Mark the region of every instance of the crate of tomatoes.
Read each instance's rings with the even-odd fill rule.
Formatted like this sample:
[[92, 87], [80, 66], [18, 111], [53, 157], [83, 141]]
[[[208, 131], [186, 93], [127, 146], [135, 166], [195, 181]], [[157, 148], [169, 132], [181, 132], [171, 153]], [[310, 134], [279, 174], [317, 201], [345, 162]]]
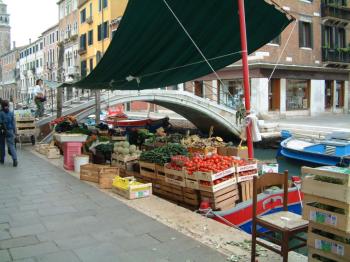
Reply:
[[236, 161], [240, 161], [228, 156], [221, 156], [215, 154], [215, 155], [204, 157], [193, 157], [190, 162], [186, 164], [186, 169], [189, 174], [193, 174], [197, 180], [213, 182], [214, 181], [229, 175], [235, 173], [235, 165]]

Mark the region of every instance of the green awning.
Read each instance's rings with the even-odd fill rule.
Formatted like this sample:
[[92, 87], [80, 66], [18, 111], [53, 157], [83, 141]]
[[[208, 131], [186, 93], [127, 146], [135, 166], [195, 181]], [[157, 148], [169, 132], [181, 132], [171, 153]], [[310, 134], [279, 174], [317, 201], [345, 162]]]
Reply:
[[[98, 65], [88, 76], [73, 85], [82, 88], [128, 90], [148, 89], [178, 84], [212, 73], [211, 69], [206, 62], [174, 16], [171, 9], [216, 71], [241, 59], [241, 49], [237, 0], [130, 0], [120, 25], [108, 49]], [[245, 0], [248, 47], [250, 53], [258, 49], [279, 35], [293, 19], [263, 0]]]

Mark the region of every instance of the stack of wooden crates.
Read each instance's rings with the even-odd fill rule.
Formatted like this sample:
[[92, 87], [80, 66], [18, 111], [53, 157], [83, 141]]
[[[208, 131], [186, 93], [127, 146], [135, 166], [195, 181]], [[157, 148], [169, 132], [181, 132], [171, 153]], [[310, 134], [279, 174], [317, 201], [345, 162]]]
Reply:
[[20, 145], [21, 146], [23, 142], [23, 137], [29, 137], [31, 138], [31, 142], [34, 146], [35, 142], [35, 137], [38, 131], [36, 127], [35, 120], [35, 118], [30, 116], [26, 116], [20, 117], [22, 116], [16, 116], [16, 132], [18, 136]]
[[309, 261], [337, 261], [341, 262], [350, 261], [350, 168], [330, 167], [311, 168], [303, 167], [302, 170], [303, 178], [302, 191], [304, 194], [304, 200], [303, 219], [310, 220], [308, 234]]

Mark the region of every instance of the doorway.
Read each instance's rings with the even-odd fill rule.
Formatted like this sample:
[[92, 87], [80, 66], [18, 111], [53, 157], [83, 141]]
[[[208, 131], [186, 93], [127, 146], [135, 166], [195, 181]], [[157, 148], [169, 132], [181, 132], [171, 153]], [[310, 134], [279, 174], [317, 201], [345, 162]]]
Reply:
[[330, 80], [326, 80], [325, 87], [325, 108], [326, 110], [330, 110], [333, 106], [333, 85], [334, 81]]
[[268, 89], [268, 95], [269, 111], [279, 111], [280, 109], [280, 79], [271, 79], [269, 83]]

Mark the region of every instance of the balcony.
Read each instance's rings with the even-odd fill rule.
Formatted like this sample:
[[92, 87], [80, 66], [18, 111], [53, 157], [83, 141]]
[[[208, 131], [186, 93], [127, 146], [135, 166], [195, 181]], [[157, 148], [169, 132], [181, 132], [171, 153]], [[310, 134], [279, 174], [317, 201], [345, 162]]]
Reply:
[[332, 65], [342, 65], [346, 66], [350, 65], [350, 50], [346, 49], [334, 49], [330, 48], [322, 47], [322, 61], [327, 64]]
[[346, 2], [339, 1], [341, 2], [324, 1], [321, 5], [321, 16], [323, 20], [328, 20], [333, 21], [346, 23], [346, 24], [350, 22], [350, 8], [346, 7]]

